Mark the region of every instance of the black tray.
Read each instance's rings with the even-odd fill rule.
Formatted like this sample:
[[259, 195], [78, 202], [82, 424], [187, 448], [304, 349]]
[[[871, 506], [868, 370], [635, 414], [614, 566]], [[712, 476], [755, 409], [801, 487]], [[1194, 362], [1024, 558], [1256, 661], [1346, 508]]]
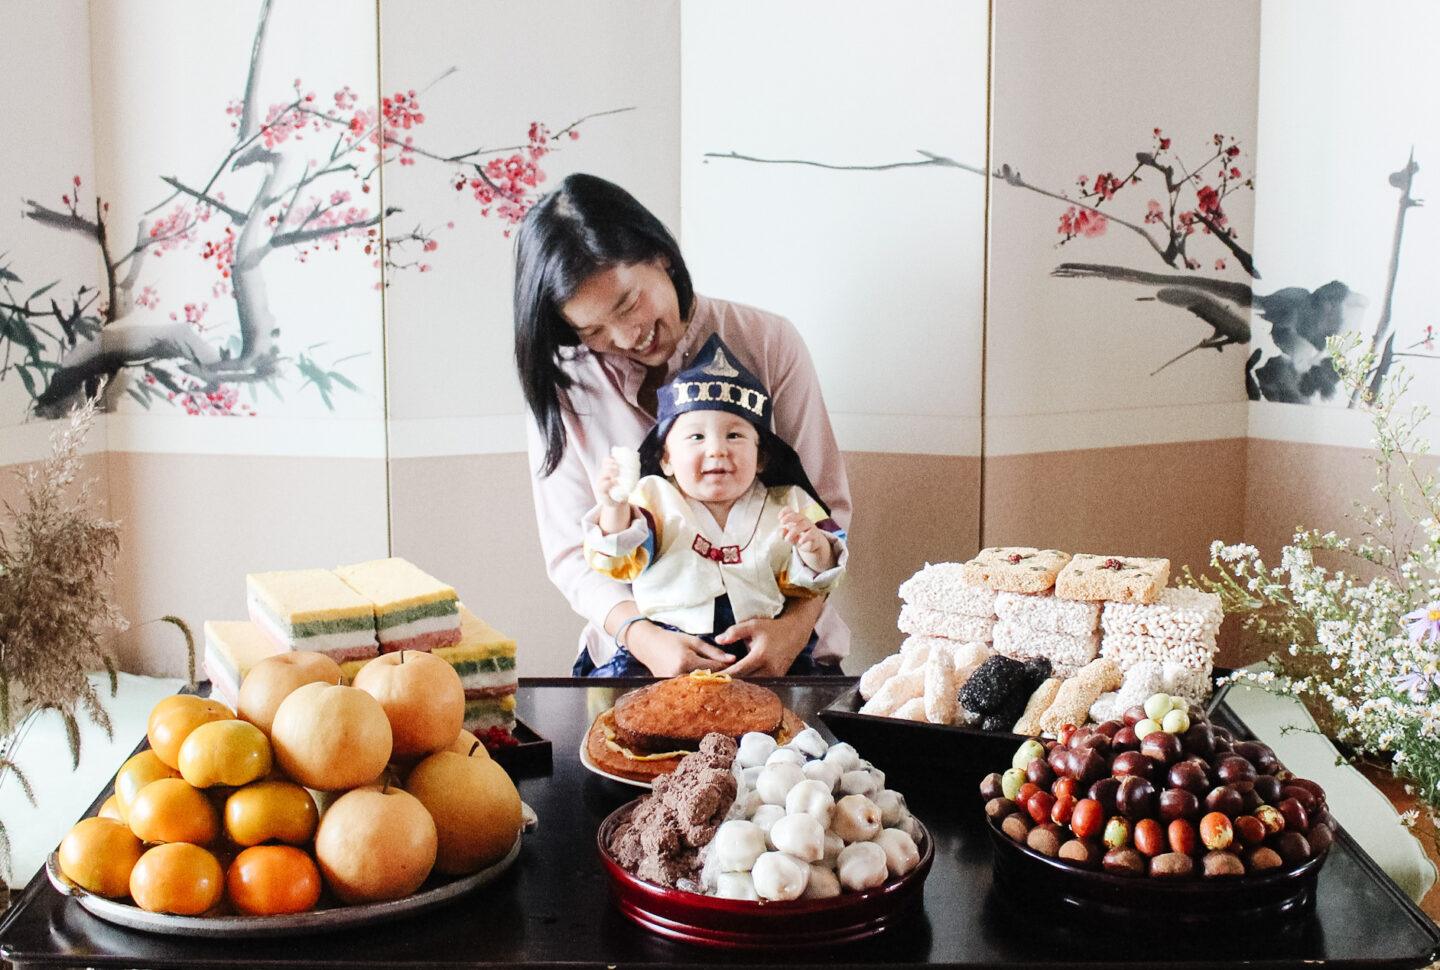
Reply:
[[1328, 850], [1292, 869], [1222, 880], [1132, 878], [1095, 870], [1086, 870], [1040, 853], [1007, 837], [993, 820], [986, 819], [994, 849], [994, 881], [1001, 891], [1060, 911], [1060, 916], [1081, 919], [1087, 917], [1163, 924], [1167, 931], [1179, 928], [1201, 931], [1221, 927], [1268, 925], [1313, 911], [1319, 871], [1329, 854]]
[[500, 747], [489, 751], [491, 756], [512, 778], [540, 776], [550, 774], [553, 766], [552, 742], [543, 737], [517, 716], [514, 729], [510, 732], [519, 743], [513, 746]]
[[[913, 781], [929, 781], [938, 766], [943, 766], [946, 777], [958, 783], [976, 783], [991, 771], [1002, 771], [1010, 766], [1015, 751], [1028, 736], [1006, 731], [988, 731], [972, 727], [934, 724], [858, 713], [863, 703], [857, 685], [818, 712], [818, 716], [838, 739], [851, 743], [868, 759], [889, 773]], [[1206, 713], [1213, 715], [1229, 690], [1228, 681], [1214, 689], [1205, 706]], [[1227, 677], [1233, 671], [1216, 667], [1212, 677], [1217, 680]]]

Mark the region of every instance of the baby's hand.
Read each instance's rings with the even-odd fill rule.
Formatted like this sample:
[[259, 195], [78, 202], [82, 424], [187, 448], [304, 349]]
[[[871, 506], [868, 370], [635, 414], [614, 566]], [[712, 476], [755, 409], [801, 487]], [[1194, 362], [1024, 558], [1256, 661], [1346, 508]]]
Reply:
[[595, 481], [594, 488], [598, 505], [603, 509], [618, 509], [628, 504], [624, 501], [616, 501], [611, 494], [612, 490], [621, 479], [621, 471], [618, 463], [614, 457], [607, 457], [602, 463], [599, 477]]
[[779, 519], [784, 539], [797, 549], [801, 558], [809, 568], [818, 573], [832, 568], [835, 564], [834, 551], [827, 537], [812, 521], [799, 512], [792, 509], [784, 509], [780, 512]]

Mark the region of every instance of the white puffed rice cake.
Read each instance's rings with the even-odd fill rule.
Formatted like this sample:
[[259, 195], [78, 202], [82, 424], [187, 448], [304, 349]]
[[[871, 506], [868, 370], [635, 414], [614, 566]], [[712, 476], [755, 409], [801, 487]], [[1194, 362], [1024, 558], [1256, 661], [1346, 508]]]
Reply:
[[994, 622], [993, 616], [977, 616], [939, 611], [906, 603], [901, 610], [897, 625], [901, 632], [922, 637], [941, 637], [958, 642], [989, 641]]
[[908, 604], [939, 611], [985, 617], [993, 616], [996, 593], [987, 587], [966, 583], [963, 578], [963, 564], [957, 563], [928, 564], [899, 586], [899, 596]]
[[1161, 591], [1158, 601], [1147, 605], [1109, 602], [1104, 604], [1101, 620], [1102, 629], [1106, 635], [1133, 635], [1154, 637], [1175, 641], [1213, 641], [1224, 618], [1219, 595], [1190, 588], [1167, 588]]
[[868, 669], [861, 675], [859, 683], [859, 692], [862, 699], [868, 702], [890, 677], [899, 672], [903, 658], [901, 654], [897, 653], [885, 658]]
[[1086, 665], [1096, 657], [1100, 646], [1099, 637], [1093, 633], [1083, 637], [1032, 629], [1004, 620], [995, 623], [994, 651], [1018, 661], [1041, 657], [1048, 659], [1054, 664], [1062, 664], [1073, 667]]
[[923, 666], [916, 670], [893, 675], [883, 684], [870, 700], [861, 707], [859, 713], [880, 716], [891, 716], [905, 703], [913, 699], [920, 698], [923, 703], [924, 680], [924, 670]]
[[1203, 704], [1213, 693], [1213, 666], [1207, 665], [1201, 668], [1196, 668], [1174, 663], [1166, 663], [1163, 668], [1162, 681], [1165, 692]]
[[925, 679], [923, 700], [926, 719], [932, 723], [941, 724], [950, 724], [954, 722], [958, 705], [958, 687], [954, 662], [955, 647], [933, 649], [925, 667]]
[[1202, 640], [1175, 640], [1135, 634], [1107, 634], [1102, 638], [1100, 654], [1113, 660], [1123, 669], [1127, 670], [1136, 663], [1147, 661], [1178, 663], [1196, 670], [1208, 669], [1213, 666], [1216, 644], [1213, 636]]
[[1101, 604], [1093, 602], [1059, 599], [1050, 591], [1037, 594], [1001, 592], [996, 595], [995, 610], [998, 618], [1024, 628], [1081, 637], [1094, 635], [1099, 623]]

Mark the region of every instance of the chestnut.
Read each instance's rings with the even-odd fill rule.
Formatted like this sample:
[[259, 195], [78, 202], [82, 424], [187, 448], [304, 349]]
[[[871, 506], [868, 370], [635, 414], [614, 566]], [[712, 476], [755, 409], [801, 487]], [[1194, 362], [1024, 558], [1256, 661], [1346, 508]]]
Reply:
[[1088, 797], [1099, 804], [1103, 813], [1107, 817], [1117, 812], [1116, 797], [1119, 787], [1119, 779], [1112, 777], [1106, 777], [1095, 781], [1088, 790]]
[[1133, 877], [1140, 877], [1146, 875], [1147, 867], [1144, 857], [1133, 848], [1117, 848], [1109, 851], [1103, 856], [1102, 864], [1105, 871], [1119, 875]]
[[1261, 798], [1264, 803], [1275, 804], [1280, 800], [1281, 784], [1280, 780], [1273, 775], [1263, 774], [1256, 776], [1254, 790]]
[[1174, 734], [1163, 731], [1159, 731], [1147, 735], [1141, 739], [1140, 753], [1161, 765], [1168, 765], [1178, 761], [1183, 753], [1180, 738]]
[[1074, 808], [1078, 802], [1073, 795], [1064, 795], [1056, 797], [1051, 810], [1050, 819], [1053, 823], [1063, 826], [1068, 824], [1072, 816]]
[[1148, 716], [1142, 704], [1133, 706], [1125, 710], [1122, 715], [1122, 719], [1125, 725], [1132, 726], [1147, 718]]
[[1149, 780], [1154, 770], [1155, 764], [1149, 757], [1139, 751], [1125, 751], [1116, 756], [1110, 767], [1111, 772], [1115, 777], [1136, 776]]
[[1198, 796], [1206, 792], [1209, 786], [1206, 770], [1191, 760], [1184, 760], [1170, 766], [1167, 777], [1168, 784], [1171, 789], [1182, 789]]
[[987, 802], [991, 800], [1004, 797], [1002, 777], [999, 772], [993, 772], [983, 778], [980, 784], [980, 797]]
[[1084, 796], [1078, 794], [1079, 786], [1075, 779], [1067, 777], [1060, 777], [1051, 786], [1051, 792], [1058, 800], [1064, 797], [1076, 799]]
[[1333, 843], [1335, 838], [1331, 826], [1327, 824], [1313, 823], [1306, 837], [1312, 851], [1312, 855], [1318, 856], [1325, 853]]
[[1113, 739], [1116, 733], [1122, 728], [1126, 726], [1124, 721], [1119, 719], [1111, 719], [1097, 724], [1094, 730], [1108, 738]]
[[1190, 728], [1181, 736], [1182, 744], [1186, 752], [1209, 758], [1214, 752], [1215, 741], [1213, 727], [1207, 722], [1196, 723], [1192, 721]]
[[1242, 802], [1242, 810], [1247, 813], [1252, 813], [1264, 803], [1260, 796], [1252, 788], [1241, 792]]
[[1138, 819], [1155, 815], [1155, 788], [1147, 779], [1133, 775], [1122, 777], [1116, 796], [1116, 806], [1120, 814], [1130, 819]]
[[1288, 866], [1295, 866], [1309, 859], [1312, 854], [1312, 849], [1307, 839], [1301, 833], [1293, 831], [1285, 831], [1273, 837], [1270, 844], [1272, 848], [1277, 852]]
[[1118, 752], [1138, 750], [1140, 741], [1132, 726], [1127, 725], [1118, 730], [1111, 740], [1111, 749]]
[[1230, 817], [1241, 814], [1243, 810], [1243, 800], [1239, 792], [1232, 787], [1222, 785], [1211, 790], [1207, 795], [1204, 802], [1207, 811], [1218, 812]]
[[1058, 858], [1086, 868], [1093, 868], [1099, 864], [1101, 855], [1096, 846], [1079, 838], [1068, 841], [1062, 844], [1058, 852]]
[[1075, 729], [1069, 736], [1064, 745], [1073, 750], [1082, 747], [1085, 741], [1094, 731], [1093, 725], [1085, 725]]
[[1309, 789], [1294, 784], [1294, 780], [1282, 786], [1281, 795], [1281, 802], [1276, 804], [1282, 803], [1287, 799], [1294, 799], [1303, 807], [1308, 814], [1316, 811], [1319, 806], [1319, 801]]
[[1072, 768], [1072, 776], [1081, 784], [1089, 784], [1107, 775], [1106, 759], [1094, 748], [1083, 748], [1078, 750], [1072, 750], [1070, 754], [1070, 764]]
[[1194, 861], [1189, 854], [1173, 851], [1154, 856], [1150, 861], [1149, 872], [1152, 877], [1161, 878], [1184, 878], [1192, 876], [1194, 872]]
[[1303, 833], [1309, 829], [1309, 820], [1308, 813], [1300, 801], [1293, 797], [1286, 797], [1276, 807], [1285, 820], [1285, 827], [1287, 831]]
[[1219, 759], [1216, 768], [1216, 776], [1222, 784], [1229, 785], [1242, 793], [1253, 788], [1257, 773], [1254, 765], [1244, 757], [1237, 755], [1232, 755]]
[[1086, 749], [1092, 749], [1104, 755], [1110, 751], [1111, 745], [1111, 739], [1104, 734], [1097, 731], [1093, 731], [1088, 734], [1077, 744], [1072, 744], [1072, 750], [1078, 751]]
[[1258, 741], [1244, 741], [1235, 743], [1232, 749], [1234, 754], [1245, 758], [1253, 764], [1259, 774], [1269, 774], [1279, 763], [1272, 749], [1267, 745]]
[[1240, 858], [1232, 853], [1224, 851], [1211, 851], [1206, 854], [1202, 861], [1203, 873], [1206, 878], [1226, 878], [1243, 876], [1245, 870]]
[[1071, 760], [1071, 753], [1067, 747], [1056, 746], [1047, 753], [1046, 762], [1055, 774], [1060, 777], [1074, 777], [1074, 771]]
[[1326, 794], [1322, 786], [1310, 779], [1295, 777], [1291, 777], [1286, 784], [1307, 789], [1313, 794], [1319, 803], [1324, 804], [1326, 800]]
[[1158, 803], [1159, 817], [1166, 822], [1178, 819], [1196, 819], [1201, 815], [1199, 798], [1193, 793], [1183, 789], [1169, 789], [1160, 793]]
[[1054, 782], [1057, 774], [1045, 760], [1037, 758], [1030, 762], [1026, 770], [1027, 780], [1042, 788], [1048, 789]]

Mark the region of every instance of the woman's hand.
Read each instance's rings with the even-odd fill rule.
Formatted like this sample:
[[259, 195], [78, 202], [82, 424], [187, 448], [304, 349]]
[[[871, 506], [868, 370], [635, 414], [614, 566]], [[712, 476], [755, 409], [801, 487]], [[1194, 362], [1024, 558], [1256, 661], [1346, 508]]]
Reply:
[[625, 633], [625, 647], [657, 677], [674, 677], [697, 669], [718, 670], [734, 663], [735, 657], [695, 636], [665, 629], [647, 621], [630, 624]]
[[749, 640], [749, 651], [746, 656], [718, 672], [736, 676], [759, 677], [784, 677], [796, 659], [805, 648], [824, 604], [823, 596], [802, 600], [791, 600], [780, 615], [772, 619], [757, 618], [736, 623], [715, 638], [719, 644], [729, 644], [744, 640]]
[[785, 540], [797, 549], [801, 559], [817, 574], [835, 567], [834, 551], [828, 538], [813, 522], [801, 513], [792, 509], [782, 509], [779, 515], [779, 523]]

